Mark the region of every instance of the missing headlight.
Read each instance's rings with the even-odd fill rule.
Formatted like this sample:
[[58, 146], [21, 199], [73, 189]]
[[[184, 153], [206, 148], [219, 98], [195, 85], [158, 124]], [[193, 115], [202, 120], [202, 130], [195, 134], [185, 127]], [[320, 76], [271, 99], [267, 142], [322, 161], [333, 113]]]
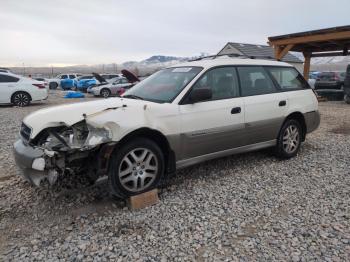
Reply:
[[67, 151], [76, 149], [85, 150], [89, 149], [103, 143], [107, 142], [111, 140], [111, 133], [109, 129], [105, 128], [96, 128], [90, 125], [86, 124], [85, 120], [70, 126], [64, 126], [53, 128], [49, 128], [45, 134], [40, 140], [39, 146], [49, 150], [58, 151]]

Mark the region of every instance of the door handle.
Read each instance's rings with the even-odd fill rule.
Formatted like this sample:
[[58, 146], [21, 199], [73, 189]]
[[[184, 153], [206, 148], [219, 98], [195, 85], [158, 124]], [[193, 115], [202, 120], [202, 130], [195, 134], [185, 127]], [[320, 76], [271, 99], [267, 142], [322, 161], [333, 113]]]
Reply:
[[280, 101], [279, 104], [280, 107], [285, 106], [286, 106], [286, 101], [284, 100], [282, 101]]
[[231, 114], [236, 114], [241, 113], [241, 107], [234, 107], [233, 109], [232, 107]]

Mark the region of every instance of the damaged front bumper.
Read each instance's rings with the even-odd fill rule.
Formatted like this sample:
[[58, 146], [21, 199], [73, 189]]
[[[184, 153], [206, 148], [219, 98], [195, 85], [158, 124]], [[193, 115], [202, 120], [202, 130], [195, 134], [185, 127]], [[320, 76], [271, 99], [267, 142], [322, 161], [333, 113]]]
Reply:
[[14, 149], [13, 149], [15, 161], [17, 165], [21, 170], [20, 174], [29, 182], [37, 186], [39, 186], [41, 182], [46, 179], [52, 184], [56, 181], [57, 176], [57, 172], [53, 170], [45, 170], [46, 164], [46, 155], [43, 149], [35, 148], [25, 144], [20, 138], [19, 140], [14, 143]]

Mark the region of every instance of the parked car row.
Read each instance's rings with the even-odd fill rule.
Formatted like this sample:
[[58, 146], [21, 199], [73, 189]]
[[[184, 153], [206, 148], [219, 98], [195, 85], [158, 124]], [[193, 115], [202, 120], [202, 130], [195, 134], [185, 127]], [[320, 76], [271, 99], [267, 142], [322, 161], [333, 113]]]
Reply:
[[89, 88], [87, 92], [92, 94], [95, 96], [100, 96], [105, 98], [109, 97], [113, 95], [118, 95], [118, 96], [122, 95], [125, 91], [129, 89], [141, 80], [136, 76], [130, 72], [126, 70], [122, 70], [122, 76], [114, 79], [113, 82], [107, 82], [107, 81], [103, 76], [96, 73], [93, 73], [94, 77], [101, 83], [97, 85], [90, 88]]
[[101, 75], [94, 73], [90, 75], [82, 76], [78, 74], [62, 74], [53, 79], [47, 79], [40, 77], [33, 78], [20, 76], [13, 73], [6, 69], [0, 69], [0, 104], [11, 104], [22, 107], [28, 105], [33, 101], [39, 101], [47, 99], [49, 89], [56, 89], [60, 85], [63, 90], [72, 89], [76, 89], [79, 91], [88, 92], [96, 96], [100, 96], [106, 98], [112, 96], [119, 96], [140, 81], [137, 76], [126, 70], [122, 70], [122, 74], [105, 74]]
[[[47, 79], [49, 86], [50, 89], [56, 89], [60, 87], [64, 90], [78, 89], [82, 91], [86, 91], [87, 88], [98, 83], [94, 77], [93, 75], [86, 75], [71, 73], [69, 74], [60, 74], [55, 77], [56, 78]], [[112, 79], [120, 77], [120, 75], [118, 74], [103, 74], [103, 77], [108, 81]]]

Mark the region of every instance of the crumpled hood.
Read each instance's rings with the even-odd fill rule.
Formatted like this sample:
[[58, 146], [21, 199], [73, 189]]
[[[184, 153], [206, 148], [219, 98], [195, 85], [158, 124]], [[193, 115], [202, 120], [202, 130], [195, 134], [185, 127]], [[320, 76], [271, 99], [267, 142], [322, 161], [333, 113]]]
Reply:
[[129, 99], [117, 98], [109, 98], [106, 99], [88, 102], [82, 102], [55, 106], [43, 109], [37, 111], [32, 113], [24, 118], [23, 122], [32, 129], [31, 138], [33, 138], [41, 131], [46, 128], [64, 125], [70, 126], [84, 119], [84, 115], [87, 117], [94, 114], [110, 109], [120, 108], [124, 106], [125, 108], [130, 107], [138, 107], [142, 110], [144, 105], [151, 102], [146, 101]]

